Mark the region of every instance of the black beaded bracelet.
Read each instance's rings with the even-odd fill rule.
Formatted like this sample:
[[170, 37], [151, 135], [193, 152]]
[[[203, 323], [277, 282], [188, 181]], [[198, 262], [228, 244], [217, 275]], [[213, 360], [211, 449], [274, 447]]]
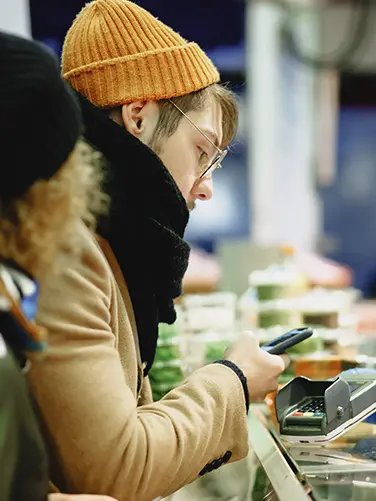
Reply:
[[228, 360], [219, 360], [215, 362], [214, 363], [223, 365], [231, 369], [238, 377], [239, 378], [243, 388], [245, 400], [246, 408], [246, 413], [248, 413], [249, 407], [249, 395], [247, 383], [247, 379], [242, 370], [234, 363]]

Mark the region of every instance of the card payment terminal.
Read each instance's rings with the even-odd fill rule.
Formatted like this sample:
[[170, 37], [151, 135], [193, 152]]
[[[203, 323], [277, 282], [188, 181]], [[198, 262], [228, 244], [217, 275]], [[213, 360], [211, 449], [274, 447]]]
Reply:
[[347, 431], [353, 426], [364, 419], [376, 410], [376, 378], [374, 374], [350, 375], [342, 374], [333, 380], [316, 381], [303, 377], [298, 377], [292, 380], [278, 392], [275, 402], [277, 418], [280, 426], [281, 438], [292, 443], [302, 443], [314, 445], [324, 445]]

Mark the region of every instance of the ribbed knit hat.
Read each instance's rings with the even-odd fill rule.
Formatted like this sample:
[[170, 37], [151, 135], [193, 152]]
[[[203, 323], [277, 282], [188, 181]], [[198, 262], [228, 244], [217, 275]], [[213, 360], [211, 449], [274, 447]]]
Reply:
[[39, 179], [49, 179], [55, 174], [71, 153], [81, 132], [81, 115], [79, 106], [71, 90], [61, 77], [58, 62], [48, 50], [38, 43], [12, 35], [0, 32], [0, 132], [2, 173], [0, 183], [0, 199], [5, 201], [21, 195]]
[[100, 107], [113, 107], [128, 103], [138, 99], [155, 100], [185, 95], [204, 88], [219, 81], [219, 73], [211, 61], [196, 43], [188, 42], [170, 28], [132, 1], [122, 0], [94, 0], [83, 8], [76, 18], [66, 37], [63, 49], [62, 61], [63, 75], [77, 91], [84, 95], [94, 104]]

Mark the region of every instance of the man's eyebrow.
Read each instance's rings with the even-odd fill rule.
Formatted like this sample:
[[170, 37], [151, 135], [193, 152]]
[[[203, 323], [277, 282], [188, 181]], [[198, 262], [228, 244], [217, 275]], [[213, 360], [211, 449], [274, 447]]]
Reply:
[[204, 127], [200, 128], [200, 129], [218, 149], [219, 147], [219, 141], [217, 133], [212, 129], [210, 128]]

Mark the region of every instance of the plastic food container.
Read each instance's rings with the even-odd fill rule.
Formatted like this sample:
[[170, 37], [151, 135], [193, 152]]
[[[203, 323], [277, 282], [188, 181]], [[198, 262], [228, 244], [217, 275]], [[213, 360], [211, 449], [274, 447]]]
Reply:
[[183, 317], [183, 321], [181, 326], [183, 331], [188, 331], [200, 333], [213, 330], [228, 331], [234, 330], [236, 325], [236, 305], [237, 299], [235, 294], [229, 293], [212, 293], [214, 294], [192, 295], [187, 295], [182, 297], [181, 305]]
[[281, 266], [271, 266], [265, 270], [252, 272], [249, 277], [249, 285], [257, 290], [257, 296], [259, 301], [269, 301], [279, 299], [284, 299], [301, 296], [307, 289], [307, 282], [301, 273], [293, 267]]
[[235, 337], [237, 328], [236, 317], [236, 306], [237, 298], [235, 294], [229, 293], [213, 293], [215, 294], [193, 295], [183, 296], [181, 303], [182, 313], [180, 344], [180, 348], [182, 356], [183, 371], [185, 375], [189, 375], [194, 371], [206, 364], [223, 357], [223, 353], [231, 341]]
[[258, 328], [265, 329], [276, 326], [284, 326], [287, 330], [301, 326], [303, 321], [302, 316], [297, 305], [295, 300], [277, 300], [275, 301], [267, 301], [258, 303]]
[[239, 299], [237, 307], [238, 315], [238, 330], [241, 332], [249, 330], [255, 330], [258, 325], [258, 301], [256, 292], [254, 288], [249, 288]]
[[351, 308], [358, 296], [357, 292], [354, 288], [347, 291], [336, 290], [332, 291], [321, 288], [315, 288], [309, 293], [299, 299], [299, 307], [302, 314], [304, 324], [315, 327], [320, 327], [332, 329], [336, 329], [343, 326], [354, 327], [357, 321], [351, 320]]
[[318, 353], [298, 358], [298, 359], [294, 361], [294, 366], [295, 376], [304, 376], [312, 379], [321, 380], [325, 380], [336, 376], [343, 371], [354, 368], [359, 367], [359, 361], [355, 358], [342, 358], [338, 356], [326, 355]]

